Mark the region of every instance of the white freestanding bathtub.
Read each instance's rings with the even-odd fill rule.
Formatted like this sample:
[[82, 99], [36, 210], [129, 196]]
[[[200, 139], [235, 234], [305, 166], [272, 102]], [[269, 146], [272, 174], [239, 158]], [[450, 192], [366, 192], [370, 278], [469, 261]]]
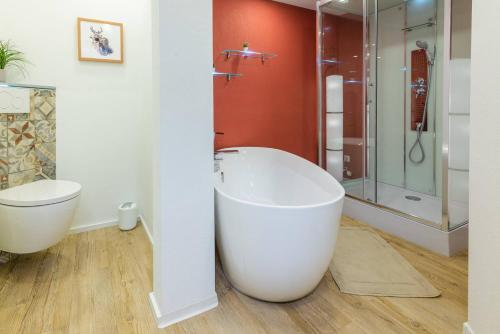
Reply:
[[237, 147], [226, 150], [238, 150], [238, 153], [223, 153], [217, 156], [224, 158], [219, 162], [220, 170], [215, 173], [216, 239], [224, 271], [227, 277], [236, 289], [247, 295], [263, 300], [275, 302], [284, 302], [298, 299], [312, 292], [325, 274], [333, 255], [341, 216], [343, 201], [345, 193], [343, 187], [328, 173], [316, 165], [304, 159], [283, 151], [269, 148]]

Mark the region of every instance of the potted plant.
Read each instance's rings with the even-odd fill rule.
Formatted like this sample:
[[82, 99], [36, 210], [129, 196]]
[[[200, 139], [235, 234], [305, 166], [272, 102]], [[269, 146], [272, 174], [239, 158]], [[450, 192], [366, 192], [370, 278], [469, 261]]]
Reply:
[[23, 52], [17, 50], [13, 44], [9, 41], [0, 41], [0, 82], [6, 82], [6, 70], [9, 66], [18, 69], [24, 76], [25, 72], [25, 67], [24, 67], [27, 62]]
[[249, 50], [249, 44], [248, 42], [244, 42], [243, 45], [243, 50], [244, 52], [248, 52]]

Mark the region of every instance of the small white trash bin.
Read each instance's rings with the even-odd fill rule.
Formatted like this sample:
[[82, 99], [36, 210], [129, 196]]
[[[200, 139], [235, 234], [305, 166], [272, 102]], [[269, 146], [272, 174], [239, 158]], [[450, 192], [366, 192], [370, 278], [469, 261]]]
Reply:
[[123, 231], [131, 230], [135, 228], [137, 224], [137, 207], [136, 203], [132, 202], [125, 202], [119, 206], [118, 211], [119, 226], [120, 230], [125, 230]]

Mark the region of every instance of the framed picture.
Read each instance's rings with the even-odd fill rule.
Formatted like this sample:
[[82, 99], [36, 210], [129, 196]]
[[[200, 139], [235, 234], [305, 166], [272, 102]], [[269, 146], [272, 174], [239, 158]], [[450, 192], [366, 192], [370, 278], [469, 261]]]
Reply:
[[123, 24], [119, 23], [83, 18], [78, 18], [77, 22], [78, 32], [78, 56], [80, 61], [110, 62], [111, 63], [123, 63]]

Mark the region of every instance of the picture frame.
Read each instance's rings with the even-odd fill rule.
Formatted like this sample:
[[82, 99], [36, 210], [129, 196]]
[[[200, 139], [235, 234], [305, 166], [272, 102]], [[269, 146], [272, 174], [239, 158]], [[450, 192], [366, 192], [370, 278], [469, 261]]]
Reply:
[[79, 61], [118, 63], [120, 64], [124, 62], [123, 45], [124, 45], [123, 36], [123, 23], [77, 17], [78, 49], [78, 57]]

